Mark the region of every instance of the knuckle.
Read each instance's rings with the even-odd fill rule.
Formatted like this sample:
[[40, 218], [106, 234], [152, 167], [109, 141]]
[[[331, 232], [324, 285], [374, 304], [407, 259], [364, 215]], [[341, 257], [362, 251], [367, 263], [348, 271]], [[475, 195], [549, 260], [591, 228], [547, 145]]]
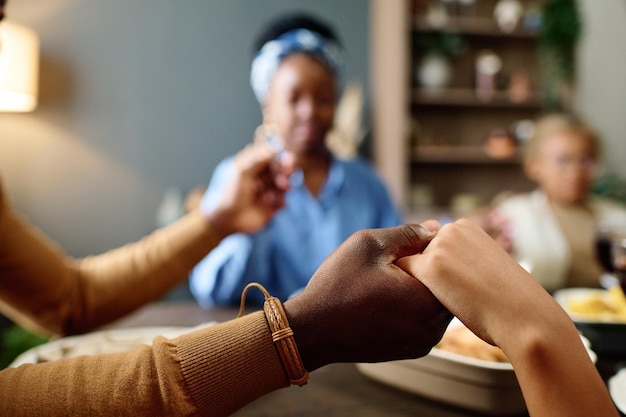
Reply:
[[385, 246], [385, 244], [379, 233], [377, 233], [375, 229], [364, 229], [356, 232], [352, 235], [350, 239], [352, 244], [369, 254], [377, 253], [383, 250]]

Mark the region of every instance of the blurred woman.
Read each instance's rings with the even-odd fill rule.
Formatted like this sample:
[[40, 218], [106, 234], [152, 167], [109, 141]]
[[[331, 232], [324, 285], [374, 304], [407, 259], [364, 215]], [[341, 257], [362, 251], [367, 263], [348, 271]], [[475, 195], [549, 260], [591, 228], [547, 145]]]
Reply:
[[[291, 190], [287, 193], [285, 207], [261, 230], [253, 234], [237, 234], [226, 239], [194, 269], [190, 281], [191, 292], [202, 306], [237, 303], [243, 287], [250, 281], [258, 281], [279, 298], [284, 300], [305, 286], [309, 279], [326, 256], [350, 235], [360, 229], [399, 225], [402, 220], [383, 183], [369, 164], [361, 158], [341, 159], [332, 154], [325, 141], [333, 123], [342, 68], [341, 48], [337, 37], [329, 26], [313, 17], [305, 14], [291, 14], [280, 17], [268, 25], [257, 40], [251, 72], [251, 84], [263, 111], [264, 120], [260, 140], [269, 142], [281, 157], [288, 154], [293, 156], [297, 169], [291, 177]], [[232, 161], [229, 157], [217, 167], [201, 205], [209, 208], [218, 201], [232, 170]]]

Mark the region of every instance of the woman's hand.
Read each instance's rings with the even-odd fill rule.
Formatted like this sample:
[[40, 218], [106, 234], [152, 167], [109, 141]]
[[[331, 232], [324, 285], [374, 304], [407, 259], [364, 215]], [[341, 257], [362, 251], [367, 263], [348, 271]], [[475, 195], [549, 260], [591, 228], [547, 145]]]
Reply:
[[442, 304], [483, 340], [496, 344], [504, 351], [515, 369], [530, 415], [558, 417], [587, 416], [593, 415], [616, 416], [616, 412], [605, 386], [589, 356], [571, 319], [538, 282], [477, 225], [467, 220], [461, 220], [443, 226], [422, 253], [400, 259], [397, 264], [427, 286]]
[[558, 317], [565, 321], [570, 321], [566, 314], [536, 280], [531, 276], [481, 228], [473, 222], [463, 219], [443, 226], [431, 243], [421, 254], [400, 259], [397, 264], [427, 286], [440, 301], [471, 330], [486, 341], [500, 345], [505, 343], [511, 327], [524, 321], [540, 320], [547, 314]]
[[284, 196], [289, 187], [289, 178], [294, 168], [293, 157], [287, 153], [282, 153], [280, 160], [268, 144], [252, 144], [243, 149], [235, 158], [235, 175], [229, 186], [225, 189], [222, 199], [215, 209], [206, 215], [216, 230], [223, 236], [238, 232], [251, 233], [265, 226], [276, 212], [284, 206]]
[[[310, 371], [329, 363], [342, 362], [373, 362], [420, 357], [426, 354], [440, 339], [451, 318], [450, 314], [435, 298], [426, 287], [395, 264], [398, 259], [420, 252], [428, 243], [435, 233], [422, 226], [416, 225], [405, 225], [391, 228], [359, 231], [350, 237], [326, 259], [300, 294], [287, 301], [284, 305], [306, 368]], [[439, 225], [432, 223], [430, 227], [435, 230]]]

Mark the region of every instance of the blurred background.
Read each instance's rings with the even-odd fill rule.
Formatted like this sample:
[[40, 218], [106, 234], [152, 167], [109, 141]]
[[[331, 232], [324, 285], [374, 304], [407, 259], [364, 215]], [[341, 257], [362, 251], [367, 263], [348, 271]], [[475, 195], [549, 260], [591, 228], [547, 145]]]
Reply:
[[[410, 51], [413, 16], [425, 2], [400, 0], [319, 0], [315, 2], [300, 0], [188, 0], [181, 2], [158, 0], [110, 1], [80, 0], [9, 0], [6, 11], [8, 19], [35, 30], [40, 39], [39, 102], [35, 111], [27, 113], [0, 113], [0, 175], [16, 208], [61, 245], [72, 256], [92, 255], [137, 239], [157, 227], [157, 213], [164, 198], [173, 189], [183, 192], [207, 182], [217, 162], [247, 144], [262, 117], [248, 82], [252, 40], [263, 23], [279, 12], [296, 9], [311, 11], [335, 24], [347, 50], [348, 79], [361, 83], [365, 90], [364, 125], [373, 129], [360, 152], [371, 157], [392, 189], [399, 204], [410, 213], [413, 188], [411, 150], [415, 140], [414, 121], [404, 113], [405, 97], [394, 93], [397, 89], [411, 90], [416, 63]], [[575, 56], [575, 77], [567, 103], [596, 126], [606, 143], [606, 172], [626, 178], [626, 116], [626, 54], [622, 51], [626, 38], [626, 4], [623, 0], [577, 1], [582, 23]], [[386, 122], [402, 117], [390, 130], [379, 121], [394, 108], [401, 109]], [[434, 207], [449, 205], [451, 196], [427, 196]], [[386, 79], [395, 71], [407, 78], [388, 86]], [[403, 23], [392, 31], [380, 31], [395, 18]], [[463, 39], [470, 43], [490, 36], [470, 33]], [[425, 115], [440, 104], [423, 102], [421, 115]], [[416, 121], [423, 126], [426, 122], [413, 107]], [[478, 183], [491, 174], [477, 170]], [[448, 172], [468, 173], [458, 164]], [[541, 103], [520, 110], [541, 111]], [[481, 106], [482, 112], [497, 111], [497, 107]], [[450, 121], [460, 110], [446, 111]], [[518, 42], [512, 34], [503, 41]], [[473, 167], [492, 164], [471, 162]], [[394, 51], [394, 41], [404, 46]], [[506, 70], [506, 55], [500, 55]]]

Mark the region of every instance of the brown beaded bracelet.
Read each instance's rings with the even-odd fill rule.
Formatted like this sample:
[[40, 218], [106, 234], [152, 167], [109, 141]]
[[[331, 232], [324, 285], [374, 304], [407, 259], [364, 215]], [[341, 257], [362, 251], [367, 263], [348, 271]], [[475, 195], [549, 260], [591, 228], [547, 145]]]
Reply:
[[264, 309], [265, 315], [272, 333], [272, 340], [276, 346], [291, 384], [302, 386], [306, 384], [308, 380], [308, 373], [303, 364], [294, 338], [281, 302], [278, 298], [272, 297], [264, 287], [260, 284], [254, 282], [247, 285], [243, 290], [241, 300], [240, 309], [237, 317], [241, 317], [243, 313], [245, 305], [245, 299], [247, 292], [251, 287], [255, 287], [261, 290], [265, 296]]

